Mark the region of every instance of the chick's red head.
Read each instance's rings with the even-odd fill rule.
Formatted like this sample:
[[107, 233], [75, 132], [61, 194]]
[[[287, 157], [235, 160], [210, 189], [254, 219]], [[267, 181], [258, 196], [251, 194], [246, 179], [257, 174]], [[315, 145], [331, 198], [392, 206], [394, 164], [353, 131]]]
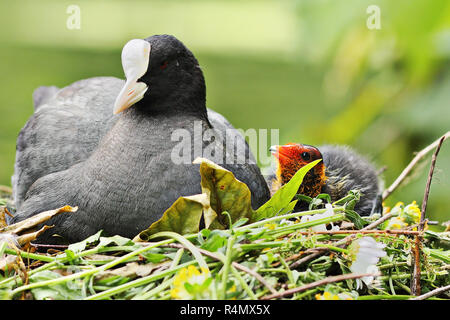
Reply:
[[[289, 143], [281, 146], [273, 146], [269, 149], [277, 160], [277, 170], [276, 174], [279, 185], [283, 185], [289, 181], [298, 170], [309, 163], [318, 159], [322, 159], [322, 154], [316, 147], [308, 145], [296, 143]], [[305, 176], [299, 190], [299, 193], [314, 197], [320, 194], [322, 187], [326, 181], [325, 168], [322, 160], [312, 168]]]

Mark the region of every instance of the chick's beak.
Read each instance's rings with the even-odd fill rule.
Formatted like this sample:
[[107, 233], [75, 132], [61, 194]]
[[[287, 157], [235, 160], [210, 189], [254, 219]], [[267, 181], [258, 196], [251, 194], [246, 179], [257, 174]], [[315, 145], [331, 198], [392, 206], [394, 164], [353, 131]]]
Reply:
[[279, 152], [278, 151], [279, 146], [278, 145], [274, 145], [270, 147], [269, 150], [270, 151], [272, 155], [277, 156], [275, 155]]
[[142, 99], [145, 93], [148, 89], [148, 86], [143, 82], [139, 82], [138, 79], [142, 77], [147, 71], [148, 67], [151, 48], [150, 43], [144, 40], [138, 39], [132, 39], [124, 47], [122, 51], [122, 64], [126, 78], [126, 82], [116, 99], [113, 113], [117, 114], [127, 109]]
[[282, 162], [290, 161], [291, 157], [290, 151], [291, 145], [289, 144], [285, 145], [274, 145], [269, 148], [269, 151], [270, 149], [272, 155], [279, 161], [284, 161]]

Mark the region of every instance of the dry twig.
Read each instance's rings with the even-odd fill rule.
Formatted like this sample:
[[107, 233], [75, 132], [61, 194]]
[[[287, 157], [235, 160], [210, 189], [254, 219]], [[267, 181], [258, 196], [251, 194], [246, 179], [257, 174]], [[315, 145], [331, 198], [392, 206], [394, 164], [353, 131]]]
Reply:
[[8, 187], [9, 186], [0, 185], [0, 192], [6, 193], [8, 194], [12, 194], [12, 188]]
[[444, 140], [450, 137], [450, 131], [449, 131], [437, 140], [416, 154], [416, 155], [413, 159], [394, 182], [384, 191], [382, 197], [383, 201], [398, 187], [409, 174], [417, 163], [427, 154], [432, 150], [436, 148], [437, 146], [442, 144], [441, 140]]
[[[420, 220], [418, 227], [418, 231], [422, 232], [424, 227], [426, 210], [433, 175], [437, 157], [439, 153], [441, 146], [443, 142], [446, 138], [445, 135], [440, 138], [437, 147], [433, 155], [429, 172], [423, 200], [422, 205]], [[420, 234], [415, 237], [414, 258], [414, 263], [412, 276], [411, 283], [411, 294], [416, 295], [420, 295], [421, 291], [420, 282], [420, 276], [421, 272], [420, 263], [420, 251], [422, 244], [422, 237]]]
[[438, 288], [427, 293], [408, 300], [424, 300], [437, 295], [439, 294], [450, 290], [450, 285], [447, 285], [447, 286], [439, 288]]

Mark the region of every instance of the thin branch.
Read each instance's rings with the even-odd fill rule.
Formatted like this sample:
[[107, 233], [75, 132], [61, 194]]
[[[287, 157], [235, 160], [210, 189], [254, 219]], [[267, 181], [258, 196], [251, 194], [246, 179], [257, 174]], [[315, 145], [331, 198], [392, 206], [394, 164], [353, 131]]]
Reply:
[[394, 216], [394, 213], [392, 212], [385, 215], [384, 215], [377, 220], [360, 230], [369, 230], [373, 229], [384, 222], [385, 221], [389, 219]]
[[419, 235], [415, 237], [415, 242], [412, 254], [413, 264], [410, 284], [411, 294], [416, 296], [420, 295], [421, 291], [420, 280], [421, 276], [420, 255], [420, 253], [421, 243]]
[[68, 248], [70, 246], [68, 245], [64, 245], [50, 244], [46, 244], [30, 243], [33, 247], [40, 248], [53, 249], [64, 250]]
[[431, 184], [432, 179], [436, 162], [440, 149], [446, 137], [444, 135], [440, 140], [435, 152], [434, 153], [432, 157], [432, 160], [426, 186], [423, 202], [422, 201], [421, 216], [420, 223], [418, 227], [418, 231], [422, 231], [424, 226], [425, 216], [428, 200]]
[[379, 169], [376, 173], [377, 176], [379, 176], [384, 172], [387, 170], [387, 166], [383, 166], [383, 167]]
[[12, 188], [8, 187], [9, 186], [0, 185], [0, 192], [3, 192], [8, 194], [12, 194]]
[[381, 275], [378, 273], [372, 273], [358, 274], [353, 273], [347, 274], [337, 276], [333, 276], [307, 284], [302, 286], [274, 294], [262, 297], [261, 300], [267, 300], [279, 298], [297, 293], [311, 289], [320, 286], [331, 283], [338, 282], [351, 279], [356, 279], [364, 277], [368, 277], [372, 276], [375, 277]]
[[424, 300], [437, 295], [439, 294], [450, 290], [450, 285], [447, 285], [447, 286], [439, 288], [438, 288], [427, 293], [408, 300]]
[[[437, 158], [442, 144], [446, 137], [442, 136], [438, 143], [437, 147], [433, 155], [429, 172], [423, 200], [422, 204], [420, 220], [418, 227], [418, 231], [422, 232], [423, 230], [426, 219], [425, 220], [426, 211], [432, 179]], [[420, 295], [421, 291], [420, 282], [421, 267], [420, 266], [420, 252], [422, 245], [422, 235], [417, 235], [415, 240], [414, 257], [414, 263], [411, 282], [411, 294], [416, 295]]]
[[416, 154], [416, 155], [413, 159], [394, 182], [384, 191], [382, 197], [383, 201], [398, 187], [409, 174], [417, 163], [426, 155], [432, 150], [435, 149], [438, 145], [442, 144], [441, 140], [444, 140], [450, 137], [450, 131], [449, 131], [437, 140]]
[[277, 292], [261, 275], [254, 271], [236, 262], [232, 262], [233, 267], [249, 274], [253, 276], [254, 277], [266, 287], [274, 294], [278, 293]]
[[360, 230], [337, 230], [331, 231], [333, 230], [322, 231], [312, 232], [306, 231], [304, 232], [300, 231], [297, 233], [304, 235], [325, 234], [331, 235], [338, 234], [369, 234], [373, 233], [378, 234], [399, 234], [414, 235], [418, 235], [422, 233], [418, 231], [406, 230], [388, 230], [390, 229], [384, 230], [366, 230], [362, 229]]

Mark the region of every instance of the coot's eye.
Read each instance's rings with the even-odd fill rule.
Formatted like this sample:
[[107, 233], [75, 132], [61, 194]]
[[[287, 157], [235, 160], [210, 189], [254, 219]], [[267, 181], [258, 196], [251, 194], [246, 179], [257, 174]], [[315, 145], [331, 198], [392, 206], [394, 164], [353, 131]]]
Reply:
[[168, 63], [169, 62], [165, 61], [161, 63], [160, 68], [162, 70], [164, 70], [168, 65]]
[[302, 159], [306, 161], [310, 160], [310, 154], [307, 152], [303, 152], [301, 155]]

